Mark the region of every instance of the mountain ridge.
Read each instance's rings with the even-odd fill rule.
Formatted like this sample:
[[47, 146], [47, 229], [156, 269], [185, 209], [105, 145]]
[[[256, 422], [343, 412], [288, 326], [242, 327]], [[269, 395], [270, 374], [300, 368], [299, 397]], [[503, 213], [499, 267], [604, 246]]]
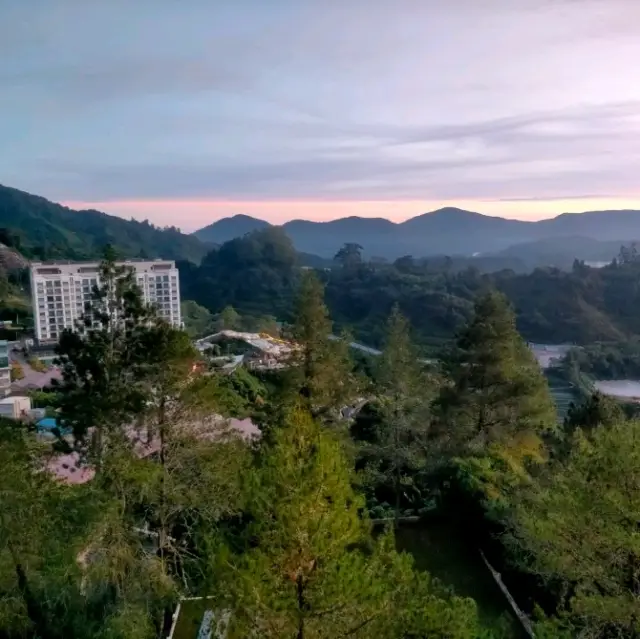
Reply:
[[0, 228], [6, 229], [20, 238], [21, 245], [33, 258], [46, 259], [61, 257], [68, 259], [83, 259], [100, 257], [105, 244], [112, 244], [122, 257], [161, 257], [165, 259], [185, 259], [198, 263], [211, 247], [193, 235], [181, 233], [176, 227], [159, 228], [145, 221], [128, 220], [92, 209], [77, 211], [39, 196], [0, 184]]
[[324, 258], [331, 258], [343, 243], [350, 242], [360, 244], [367, 255], [395, 259], [404, 255], [423, 257], [439, 254], [466, 255], [497, 253], [518, 245], [564, 237], [582, 238], [606, 242], [640, 238], [640, 211], [631, 209], [592, 211], [580, 213], [562, 213], [552, 218], [536, 221], [517, 220], [484, 214], [455, 207], [446, 207], [410, 218], [401, 222], [394, 222], [385, 218], [368, 218], [353, 216], [318, 222], [298, 219], [275, 225], [259, 218], [243, 215], [241, 228], [233, 223], [234, 217], [221, 219], [193, 233], [201, 240], [222, 243], [251, 231], [273, 226], [281, 226], [291, 238], [297, 250], [316, 254]]
[[332, 258], [344, 243], [355, 243], [363, 246], [365, 258], [395, 259], [409, 255], [418, 258], [439, 256], [526, 257], [524, 261], [531, 266], [558, 265], [570, 268], [574, 258], [601, 261], [611, 260], [617, 253], [616, 247], [640, 238], [640, 211], [629, 209], [561, 214], [555, 217], [534, 222], [508, 219], [453, 207], [446, 207], [398, 222], [379, 217], [371, 218], [352, 216], [321, 222], [299, 219], [276, 225], [244, 213], [221, 219], [191, 234], [184, 234], [174, 227], [158, 228], [146, 221], [129, 220], [94, 210], [76, 211], [37, 195], [0, 185], [0, 226], [22, 239], [22, 247], [32, 259], [84, 259], [98, 257], [104, 244], [111, 243], [123, 257], [160, 257], [198, 263], [206, 253], [230, 240], [253, 231], [281, 226], [292, 241], [297, 253], [307, 254], [303, 261], [312, 265]]

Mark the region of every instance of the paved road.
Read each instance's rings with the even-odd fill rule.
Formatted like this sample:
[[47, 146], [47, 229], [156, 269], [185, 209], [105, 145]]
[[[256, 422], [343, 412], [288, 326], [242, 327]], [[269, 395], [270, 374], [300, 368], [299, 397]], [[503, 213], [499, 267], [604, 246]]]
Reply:
[[[382, 354], [380, 350], [360, 343], [354, 342], [350, 342], [349, 345], [350, 347], [360, 351], [371, 355], [378, 356]], [[437, 363], [437, 360], [433, 359], [419, 359], [419, 363], [432, 364]], [[332, 340], [338, 340], [341, 338], [335, 335], [331, 335], [328, 337]]]
[[18, 363], [22, 368], [25, 375], [23, 379], [12, 382], [11, 388], [17, 390], [35, 388], [43, 388], [50, 384], [52, 379], [60, 377], [60, 372], [56, 366], [44, 372], [36, 371], [29, 366], [22, 352], [13, 349], [10, 354], [11, 361]]

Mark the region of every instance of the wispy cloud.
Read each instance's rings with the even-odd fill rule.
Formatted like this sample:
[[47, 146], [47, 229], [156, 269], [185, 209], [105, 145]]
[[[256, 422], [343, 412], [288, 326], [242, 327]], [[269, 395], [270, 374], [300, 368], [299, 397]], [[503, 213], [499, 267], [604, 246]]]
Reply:
[[73, 0], [45, 2], [35, 14], [26, 4], [0, 0], [0, 140], [0, 181], [63, 200], [108, 201], [212, 199], [230, 201], [488, 200], [517, 203], [638, 195], [636, 168], [640, 160], [640, 86], [636, 81], [635, 61], [640, 55], [640, 5], [633, 0], [525, 0], [510, 4], [506, 0], [397, 2], [302, 3], [286, 0], [213, 3], [196, 0], [186, 12], [168, 0], [79, 4]]

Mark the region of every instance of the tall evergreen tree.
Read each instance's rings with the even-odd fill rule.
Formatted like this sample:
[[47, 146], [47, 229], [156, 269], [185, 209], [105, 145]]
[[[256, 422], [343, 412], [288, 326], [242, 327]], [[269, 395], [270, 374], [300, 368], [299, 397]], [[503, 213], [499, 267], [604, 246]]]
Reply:
[[296, 302], [296, 312], [292, 331], [292, 335], [298, 347], [293, 359], [290, 375], [292, 386], [310, 412], [316, 416], [329, 414], [338, 410], [357, 397], [357, 387], [347, 339], [336, 339], [332, 334], [332, 324], [324, 299], [324, 287], [313, 271], [308, 270], [303, 274]]
[[640, 543], [638, 537], [640, 515], [640, 421], [622, 421], [591, 430], [588, 438], [579, 430], [575, 432], [568, 456], [519, 493], [512, 520], [512, 541], [515, 557], [526, 569], [543, 578], [557, 598], [558, 613], [572, 630], [571, 636], [603, 639], [611, 637], [640, 638]]
[[146, 396], [140, 381], [148, 364], [148, 333], [158, 321], [153, 310], [145, 305], [131, 269], [116, 264], [116, 257], [112, 249], [107, 248], [99, 270], [99, 285], [94, 287], [92, 298], [76, 328], [63, 331], [57, 349], [57, 362], [61, 368], [62, 379], [53, 383], [60, 399], [59, 423], [73, 430], [76, 440], [85, 442], [89, 431], [93, 429], [94, 442], [99, 450], [105, 435], [114, 429], [118, 429], [145, 409]]
[[440, 414], [440, 436], [445, 438], [454, 454], [471, 461], [469, 479], [478, 481], [480, 486], [489, 496], [498, 497], [500, 491], [495, 482], [517, 482], [526, 472], [527, 461], [541, 461], [544, 457], [543, 436], [557, 431], [557, 414], [548, 386], [535, 357], [517, 331], [514, 315], [505, 297], [497, 292], [490, 292], [477, 300], [471, 322], [459, 335], [454, 352], [446, 363], [445, 370], [452, 383], [442, 389], [438, 402]]
[[215, 375], [201, 375], [197, 364], [198, 354], [185, 332], [163, 324], [148, 333], [150, 355], [145, 383], [147, 404], [139, 419], [138, 433], [155, 456], [151, 468], [142, 474], [138, 486], [143, 494], [147, 520], [158, 534], [158, 553], [163, 563], [167, 560], [173, 562], [172, 572], [183, 572], [185, 550], [193, 548], [196, 522], [211, 525], [221, 517], [234, 512], [238, 507], [238, 476], [247, 460], [246, 447], [236, 432], [229, 429], [220, 415], [226, 408], [224, 401], [228, 390]]
[[[427, 462], [428, 440], [430, 421], [430, 405], [433, 399], [435, 384], [423, 370], [418, 360], [416, 350], [410, 339], [408, 322], [395, 306], [388, 321], [386, 343], [378, 366], [375, 408], [378, 418], [373, 421], [373, 431], [364, 435], [365, 442], [360, 449], [360, 458], [367, 463], [365, 474], [368, 482], [378, 483], [377, 492], [390, 486], [393, 497], [394, 516], [397, 521], [401, 513], [403, 503], [409, 506], [415, 498], [414, 492], [420, 492], [415, 478], [425, 470]], [[373, 415], [372, 411], [365, 411], [361, 419], [367, 419]], [[351, 432], [357, 436], [357, 430], [362, 425], [357, 422]]]
[[230, 639], [245, 637], [314, 639], [344, 637], [375, 637], [394, 639], [400, 636], [423, 637], [473, 637], [477, 629], [474, 602], [450, 596], [429, 580], [428, 575], [414, 571], [409, 556], [395, 552], [392, 534], [384, 534], [372, 539], [369, 522], [360, 516], [363, 500], [351, 489], [351, 479], [340, 443], [332, 432], [322, 429], [303, 411], [297, 409], [274, 434], [273, 441], [262, 451], [254, 471], [246, 476], [248, 527], [239, 553], [215, 552], [216, 574], [227, 571], [228, 579], [218, 583], [218, 601], [231, 612]]

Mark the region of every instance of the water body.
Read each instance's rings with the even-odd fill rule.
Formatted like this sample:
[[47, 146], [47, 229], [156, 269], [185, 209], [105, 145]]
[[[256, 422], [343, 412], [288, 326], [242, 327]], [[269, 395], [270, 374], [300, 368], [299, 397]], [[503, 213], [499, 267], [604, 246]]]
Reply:
[[569, 406], [576, 398], [573, 388], [565, 380], [554, 374], [553, 368], [558, 365], [566, 355], [571, 346], [568, 344], [544, 344], [528, 343], [537, 361], [547, 378], [552, 396], [556, 405], [559, 420], [563, 420], [567, 413]]
[[595, 381], [594, 385], [596, 389], [604, 394], [621, 399], [630, 400], [635, 400], [640, 401], [640, 380], [603, 380], [601, 381]]

